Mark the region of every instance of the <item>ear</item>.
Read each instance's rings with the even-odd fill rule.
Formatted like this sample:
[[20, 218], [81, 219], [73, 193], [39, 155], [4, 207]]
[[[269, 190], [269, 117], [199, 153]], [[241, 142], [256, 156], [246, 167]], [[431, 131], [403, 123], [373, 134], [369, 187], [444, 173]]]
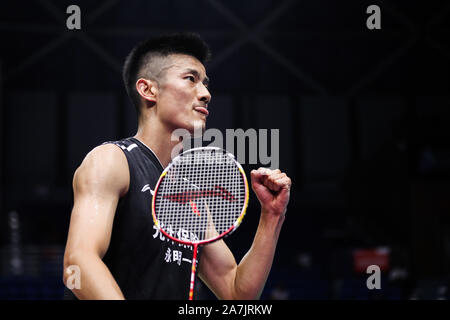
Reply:
[[156, 97], [158, 90], [156, 82], [154, 81], [142, 78], [139, 78], [136, 83], [136, 89], [140, 96], [147, 101], [156, 102]]

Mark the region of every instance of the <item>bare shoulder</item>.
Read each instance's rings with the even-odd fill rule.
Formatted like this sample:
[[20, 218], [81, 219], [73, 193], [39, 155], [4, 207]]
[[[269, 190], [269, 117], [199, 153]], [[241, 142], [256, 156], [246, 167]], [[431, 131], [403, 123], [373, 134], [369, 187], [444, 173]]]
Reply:
[[96, 147], [88, 153], [81, 164], [75, 172], [73, 180], [73, 187], [75, 192], [91, 191], [100, 188], [106, 191], [112, 191], [119, 192], [121, 196], [128, 191], [129, 181], [129, 172], [127, 159], [122, 150], [114, 144], [105, 144]]

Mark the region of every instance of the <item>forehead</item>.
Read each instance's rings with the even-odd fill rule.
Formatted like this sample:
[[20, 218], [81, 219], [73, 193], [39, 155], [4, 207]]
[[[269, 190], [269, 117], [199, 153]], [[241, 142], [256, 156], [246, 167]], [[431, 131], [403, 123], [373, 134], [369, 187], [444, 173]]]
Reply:
[[199, 72], [202, 77], [206, 76], [206, 70], [203, 64], [197, 59], [195, 57], [183, 54], [172, 54], [168, 56], [166, 68], [168, 72], [183, 72], [191, 69], [195, 70]]

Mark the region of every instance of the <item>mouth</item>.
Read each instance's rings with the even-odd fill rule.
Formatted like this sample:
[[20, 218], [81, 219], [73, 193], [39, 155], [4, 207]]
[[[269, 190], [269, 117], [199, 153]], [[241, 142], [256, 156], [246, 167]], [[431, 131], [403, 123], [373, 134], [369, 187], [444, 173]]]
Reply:
[[207, 116], [209, 115], [209, 112], [206, 107], [195, 107], [194, 110]]

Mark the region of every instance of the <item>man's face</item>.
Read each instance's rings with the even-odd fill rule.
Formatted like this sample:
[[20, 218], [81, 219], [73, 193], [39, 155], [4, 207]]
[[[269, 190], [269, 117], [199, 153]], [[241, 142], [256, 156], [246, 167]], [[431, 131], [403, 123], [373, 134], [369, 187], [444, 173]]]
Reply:
[[168, 126], [169, 130], [174, 130], [180, 128], [186, 129], [192, 133], [194, 130], [195, 126], [201, 126], [204, 130], [206, 123], [206, 118], [208, 114], [208, 104], [211, 99], [211, 96], [207, 88], [208, 81], [205, 68], [202, 63], [192, 56], [181, 54], [172, 54], [167, 58], [167, 63], [164, 67], [164, 75], [159, 82], [157, 100], [157, 109], [158, 115], [162, 122]]

